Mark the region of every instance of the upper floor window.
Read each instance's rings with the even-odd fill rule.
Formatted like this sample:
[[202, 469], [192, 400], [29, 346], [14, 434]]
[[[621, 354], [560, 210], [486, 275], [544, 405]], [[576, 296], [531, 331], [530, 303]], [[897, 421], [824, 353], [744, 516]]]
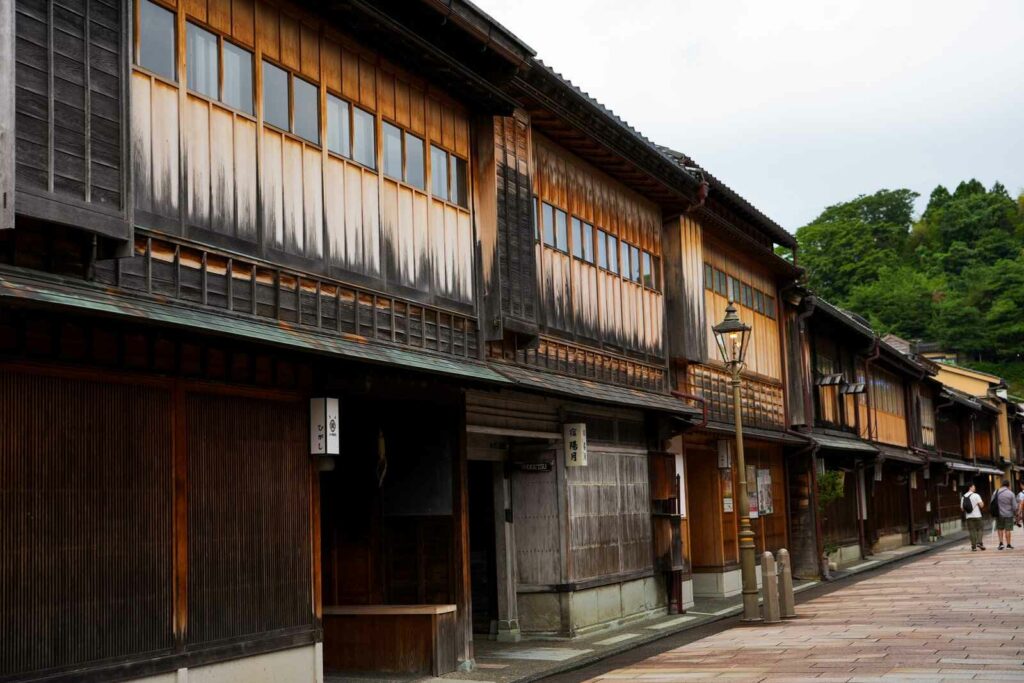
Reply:
[[253, 115], [253, 56], [250, 52], [229, 42], [223, 41], [223, 70], [222, 101], [229, 106], [248, 114]]
[[660, 266], [660, 260], [645, 250], [642, 254], [642, 277], [644, 286], [651, 289], [660, 290], [659, 274]]
[[215, 34], [189, 21], [186, 25], [186, 80], [189, 90], [213, 100], [218, 100], [231, 107], [249, 115], [253, 115], [253, 60], [252, 53], [227, 41], [223, 41]]
[[704, 266], [704, 285], [705, 289], [712, 290], [714, 289], [714, 269], [709, 264], [705, 263]]
[[376, 143], [375, 118], [373, 114], [358, 107], [353, 107], [352, 130], [352, 158], [360, 164], [372, 169], [376, 169]]
[[388, 122], [382, 122], [382, 140], [383, 144], [382, 169], [385, 175], [407, 183], [419, 189], [425, 189], [425, 160], [424, 143], [422, 139]]
[[176, 40], [175, 17], [172, 12], [147, 0], [140, 0], [140, 10], [138, 22], [139, 30], [139, 65], [152, 72], [172, 80], [176, 80], [176, 53], [175, 46]]
[[610, 234], [607, 235], [608, 269], [610, 272], [618, 274], [619, 272], [618, 247], [618, 241], [616, 237]]
[[319, 124], [319, 92], [318, 87], [302, 79], [292, 76], [293, 87], [293, 133], [315, 144], [319, 144], [320, 129]]
[[327, 94], [327, 142], [328, 150], [346, 157], [351, 157], [351, 123], [350, 119], [351, 113], [349, 103], [331, 94]]
[[451, 201], [464, 208], [468, 208], [467, 161], [455, 155], [450, 155], [450, 162]]
[[431, 157], [431, 193], [433, 196], [447, 201], [449, 197], [448, 153], [444, 150], [434, 145], [431, 145], [430, 153]]
[[638, 247], [634, 246], [630, 246], [630, 264], [631, 268], [630, 273], [630, 279], [640, 284], [642, 278], [641, 274], [640, 251]]
[[265, 122], [284, 130], [290, 130], [289, 113], [288, 76], [286, 71], [264, 60], [263, 65], [263, 117]]
[[572, 230], [572, 245], [573, 256], [590, 264], [594, 264], [593, 239], [593, 225], [573, 216], [571, 220]]
[[544, 242], [546, 245], [567, 253], [568, 251], [568, 237], [567, 214], [565, 211], [554, 207], [546, 202], [542, 202], [542, 217], [544, 225]]
[[263, 61], [263, 107], [264, 121], [280, 129], [291, 132], [315, 144], [319, 144], [319, 90], [315, 85], [297, 77], [271, 63]]
[[211, 99], [219, 99], [219, 81], [218, 40], [214, 34], [188, 21], [186, 28], [186, 79], [189, 88]]

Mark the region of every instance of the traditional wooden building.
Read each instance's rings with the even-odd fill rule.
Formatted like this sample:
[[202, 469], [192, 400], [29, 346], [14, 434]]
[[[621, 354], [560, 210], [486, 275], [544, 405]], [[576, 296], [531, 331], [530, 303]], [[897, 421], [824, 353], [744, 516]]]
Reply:
[[930, 456], [935, 453], [936, 435], [934, 416], [934, 365], [875, 334], [866, 321], [815, 296], [805, 296], [798, 310], [799, 327], [793, 333], [801, 339], [802, 370], [805, 374], [804, 424], [797, 426], [813, 440], [817, 475], [838, 481], [843, 494], [836, 500], [818, 505], [821, 549], [832, 563], [843, 565], [857, 561], [875, 552], [928, 539], [932, 524], [932, 513]]
[[957, 465], [961, 488], [972, 482], [976, 484], [979, 492], [987, 502], [1003, 479], [1013, 480], [1014, 440], [1012, 434], [1012, 417], [1016, 412], [1016, 406], [1008, 400], [1005, 384], [999, 377], [944, 362], [938, 362], [936, 380], [941, 383], [940, 396], [942, 400], [937, 406], [939, 448], [943, 454], [952, 454], [965, 462]]
[[0, 447], [0, 534], [10, 542], [0, 564], [1, 680], [173, 679], [188, 669], [208, 680], [318, 679], [324, 671], [445, 671], [473, 666], [473, 637], [578, 633], [682, 605], [672, 574], [684, 569], [674, 457], [662, 445], [700, 417], [697, 402], [673, 396], [666, 328], [664, 223], [697, 204], [701, 182], [605, 109], [535, 59], [527, 46], [468, 3], [346, 1], [330, 5], [242, 0], [147, 0], [78, 2], [13, 0], [0, 18], [0, 86], [8, 86], [0, 112], [0, 420], [9, 429]]
[[[667, 217], [665, 228], [669, 254], [666, 258], [671, 361], [678, 393], [699, 397], [706, 411], [701, 425], [673, 439], [670, 450], [677, 455], [679, 478], [685, 484], [684, 531], [689, 570], [683, 577], [685, 593], [703, 597], [731, 596], [740, 593], [737, 492], [740, 479], [735, 465], [733, 400], [729, 374], [719, 354], [711, 328], [722, 319], [730, 299], [738, 306], [739, 317], [753, 328], [743, 376], [742, 398], [748, 489], [758, 552], [790, 547], [792, 531], [814, 540], [813, 528], [807, 516], [810, 464], [798, 455], [807, 449], [807, 439], [789, 430], [785, 317], [783, 301], [801, 271], [774, 253], [774, 246], [796, 247], [792, 236], [682, 153], [665, 150], [679, 164], [704, 178], [708, 184], [707, 198], [699, 207]], [[813, 556], [808, 567], [798, 565], [798, 572], [818, 574]]]

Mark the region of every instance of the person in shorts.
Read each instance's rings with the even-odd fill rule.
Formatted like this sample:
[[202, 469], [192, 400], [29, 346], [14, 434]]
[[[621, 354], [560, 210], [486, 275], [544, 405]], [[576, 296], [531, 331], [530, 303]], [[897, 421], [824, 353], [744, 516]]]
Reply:
[[976, 493], [976, 486], [972, 483], [964, 493], [964, 499], [970, 503], [970, 510], [965, 509], [969, 506], [964, 502], [965, 514], [965, 522], [969, 533], [972, 551], [985, 550], [983, 543], [982, 514], [982, 510], [984, 507], [981, 496]]
[[1013, 549], [1011, 542], [1011, 535], [1015, 520], [1018, 501], [1009, 487], [1009, 481], [1004, 479], [1001, 486], [992, 497], [990, 510], [996, 521], [996, 526], [999, 543], [998, 550]]

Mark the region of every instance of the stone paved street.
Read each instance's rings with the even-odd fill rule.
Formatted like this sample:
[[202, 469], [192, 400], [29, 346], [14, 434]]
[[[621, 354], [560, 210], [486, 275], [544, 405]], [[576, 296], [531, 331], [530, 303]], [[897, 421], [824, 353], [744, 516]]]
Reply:
[[649, 658], [635, 664], [590, 677], [594, 681], [640, 680], [649, 683], [698, 680], [785, 681], [973, 680], [1024, 681], [1024, 601], [1021, 594], [1024, 583], [1024, 537], [1019, 549], [997, 552], [995, 538], [989, 538], [987, 552], [973, 552], [962, 544], [938, 551], [799, 605], [797, 619], [779, 625], [748, 627], [739, 626]]

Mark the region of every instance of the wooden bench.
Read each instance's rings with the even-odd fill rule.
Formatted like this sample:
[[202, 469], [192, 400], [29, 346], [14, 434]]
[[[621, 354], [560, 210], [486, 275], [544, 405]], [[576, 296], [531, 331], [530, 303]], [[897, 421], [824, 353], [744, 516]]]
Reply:
[[434, 605], [367, 605], [327, 606], [323, 607], [324, 652], [323, 656], [325, 673], [343, 672], [372, 671], [387, 673], [419, 673], [437, 676], [454, 671], [457, 665], [457, 640], [456, 605], [450, 604]]

